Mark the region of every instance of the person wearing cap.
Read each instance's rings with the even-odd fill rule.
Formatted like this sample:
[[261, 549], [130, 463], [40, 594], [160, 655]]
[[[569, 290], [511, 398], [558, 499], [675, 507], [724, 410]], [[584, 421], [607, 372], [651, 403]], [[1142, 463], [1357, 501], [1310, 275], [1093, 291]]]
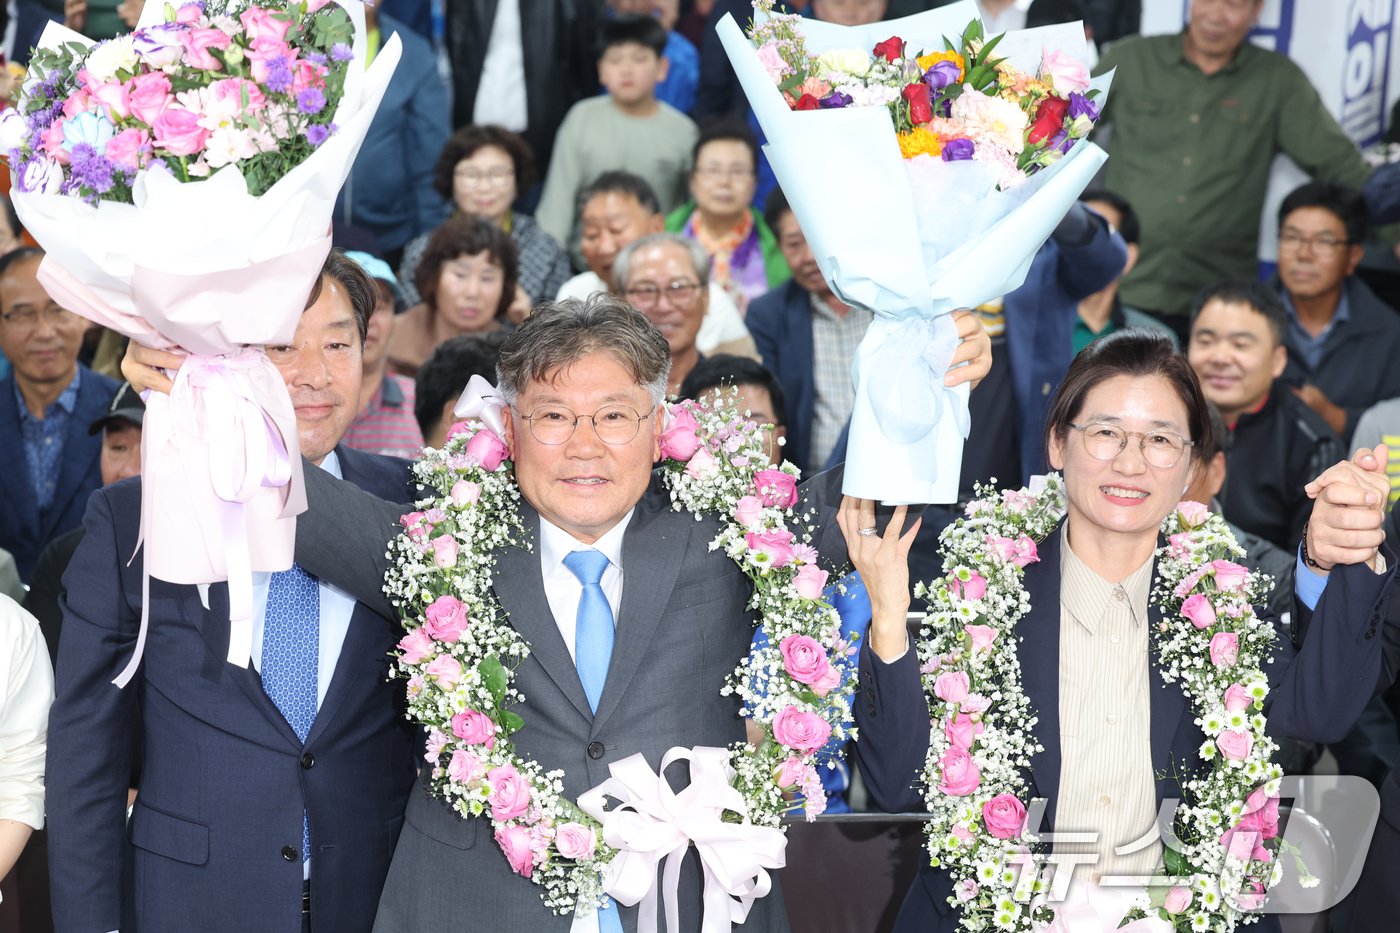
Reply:
[[28, 582], [39, 554], [52, 539], [80, 525], [89, 494], [99, 487], [99, 442], [84, 431], [89, 422], [105, 409], [119, 383], [82, 366], [78, 357], [86, 322], [50, 299], [36, 276], [43, 253], [36, 248], [16, 249], [0, 258], [0, 352], [10, 361], [12, 373], [0, 379], [0, 546], [13, 554], [21, 579]]
[[359, 411], [342, 442], [350, 447], [376, 454], [416, 459], [425, 444], [415, 413], [415, 384], [413, 380], [388, 371], [388, 350], [397, 315], [408, 307], [404, 291], [388, 264], [384, 260], [364, 252], [350, 251], [345, 255], [360, 265], [372, 278], [377, 290], [376, 304], [368, 323], [363, 355]]

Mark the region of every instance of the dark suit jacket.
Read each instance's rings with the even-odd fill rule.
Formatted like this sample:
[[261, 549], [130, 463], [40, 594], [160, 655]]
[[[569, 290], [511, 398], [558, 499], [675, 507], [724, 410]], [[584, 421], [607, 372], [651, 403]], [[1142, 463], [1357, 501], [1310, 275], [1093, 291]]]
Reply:
[[53, 503], [43, 513], [37, 508], [23, 443], [19, 410], [16, 403], [13, 373], [0, 380], [0, 546], [13, 553], [21, 579], [28, 583], [39, 554], [51, 539], [80, 525], [89, 494], [101, 485], [99, 463], [102, 437], [88, 435], [89, 424], [105, 412], [119, 384], [83, 366], [77, 402], [70, 418], [60, 460], [60, 473]]
[[[104, 488], [91, 498], [83, 537], [65, 577], [64, 620], [56, 695], [50, 718], [47, 774], [50, 862], [56, 930], [63, 933], [299, 930], [301, 922], [303, 810], [309, 813], [316, 932], [369, 931], [413, 777], [415, 733], [403, 720], [402, 690], [388, 679], [388, 652], [401, 634], [397, 624], [357, 604], [331, 682], [305, 745], [265, 693], [257, 670], [228, 665], [228, 592], [225, 583], [210, 586], [206, 611], [195, 586], [150, 580], [148, 641], [137, 679], [124, 691], [109, 683], [131, 658], [141, 611], [142, 563], [128, 560], [135, 549], [140, 509], [140, 482], [133, 479]], [[346, 479], [384, 495], [401, 496], [408, 476], [405, 463], [340, 447], [337, 454]], [[146, 740], [140, 792], [128, 827], [125, 808], [132, 731], [138, 727]]]
[[[537, 550], [507, 549], [498, 554], [493, 589], [511, 622], [529, 642], [532, 651], [515, 672], [515, 685], [526, 698], [519, 710], [527, 724], [514, 738], [518, 750], [550, 769], [564, 769], [564, 791], [571, 799], [608, 778], [608, 765], [641, 751], [654, 768], [671, 746], [726, 746], [745, 738], [737, 699], [719, 695], [725, 680], [748, 650], [753, 632], [748, 582], [728, 556], [708, 548], [720, 526], [671, 509], [669, 496], [656, 485], [634, 511], [623, 540], [624, 584], [613, 657], [597, 714], [591, 713], [573, 661], [550, 611]], [[409, 799], [406, 818], [374, 930], [410, 933], [453, 927], [472, 917], [491, 918], [486, 930], [568, 931], [572, 918], [552, 915], [540, 900], [540, 889], [512, 872], [494, 840], [489, 819], [464, 819], [418, 784]], [[298, 563], [363, 600], [389, 608], [379, 588], [386, 566], [385, 547], [406, 507], [382, 502], [314, 470], [307, 480], [312, 519], [298, 522]], [[788, 929], [781, 893], [775, 890], [755, 904], [743, 929], [748, 933], [777, 933]], [[680, 894], [683, 932], [699, 931], [700, 875], [692, 853], [682, 872]], [[522, 502], [522, 518], [535, 541], [540, 517]], [[622, 909], [624, 930], [636, 930], [636, 910]], [[667, 774], [683, 784], [684, 774]]]
[[[815, 402], [813, 363], [814, 344], [810, 293], [791, 280], [751, 302], [746, 317], [746, 324], [765, 365], [782, 385], [786, 399], [784, 416], [788, 433], [783, 456], [801, 468], [805, 474], [821, 469], [823, 465], [809, 462]], [[838, 449], [844, 451], [844, 438]]]
[[[1381, 577], [1358, 565], [1336, 569], [1314, 613], [1302, 612], [1295, 636], [1300, 648], [1280, 629], [1274, 664], [1266, 669], [1272, 685], [1265, 709], [1271, 733], [1325, 743], [1339, 740], [1351, 729], [1371, 695], [1381, 670], [1381, 644], [1375, 637], [1377, 620], [1384, 615], [1395, 570], [1393, 555], [1386, 553], [1391, 569]], [[929, 719], [916, 654], [912, 649], [894, 663], [884, 664], [866, 648], [860, 658], [860, 694], [854, 703], [859, 736], [855, 753], [875, 805], [892, 812], [923, 809], [922, 797], [914, 785], [923, 768], [929, 741]], [[1059, 730], [1060, 532], [1057, 528], [1039, 547], [1040, 562], [1026, 568], [1024, 579], [1032, 609], [1018, 627], [1023, 687], [1039, 720], [1034, 733], [1045, 750], [1031, 760], [1030, 796], [1047, 799], [1046, 824], [1053, 825], [1061, 768]], [[1161, 681], [1154, 650], [1150, 656], [1151, 749], [1154, 775], [1168, 775], [1183, 763], [1195, 763], [1205, 735], [1195, 724], [1180, 686]], [[924, 863], [900, 913], [896, 929], [907, 933], [956, 930], [959, 917], [946, 901], [953, 892], [949, 875]], [[1165, 776], [1156, 779], [1157, 800], [1178, 795], [1176, 782]], [[1154, 626], [1161, 616], [1153, 605], [1149, 624]]]

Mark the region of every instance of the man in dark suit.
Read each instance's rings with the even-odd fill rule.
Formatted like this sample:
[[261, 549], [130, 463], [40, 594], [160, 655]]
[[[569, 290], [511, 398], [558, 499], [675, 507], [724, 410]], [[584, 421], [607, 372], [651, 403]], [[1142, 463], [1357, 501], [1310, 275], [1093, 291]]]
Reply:
[[[55, 926], [59, 933], [121, 931], [367, 931], [372, 921], [412, 780], [416, 734], [403, 720], [402, 691], [387, 681], [388, 652], [400, 634], [396, 624], [296, 566], [278, 574], [253, 574], [253, 666], [228, 665], [228, 585], [193, 586], [149, 580], [149, 629], [138, 679], [123, 690], [109, 683], [132, 657], [142, 608], [142, 564], [137, 548], [141, 489], [134, 478], [101, 490], [91, 498], [80, 543], [68, 570], [56, 700], [50, 716], [47, 772], [50, 860]], [[409, 474], [404, 463], [337, 446], [358, 408], [362, 340], [376, 291], [364, 271], [338, 251], [329, 256], [290, 345], [266, 348], [287, 383], [297, 417], [300, 447], [310, 474], [337, 475], [380, 496], [402, 497]], [[133, 736], [144, 742], [141, 784], [128, 824], [128, 781]]]
[[37, 271], [43, 252], [25, 247], [0, 257], [0, 352], [11, 362], [12, 372], [0, 381], [0, 546], [13, 553], [21, 579], [28, 582], [38, 556], [50, 539], [79, 526], [88, 495], [100, 485], [99, 464], [100, 441], [88, 434], [88, 425], [103, 413], [118, 384], [77, 362], [86, 322], [53, 301], [38, 282]]

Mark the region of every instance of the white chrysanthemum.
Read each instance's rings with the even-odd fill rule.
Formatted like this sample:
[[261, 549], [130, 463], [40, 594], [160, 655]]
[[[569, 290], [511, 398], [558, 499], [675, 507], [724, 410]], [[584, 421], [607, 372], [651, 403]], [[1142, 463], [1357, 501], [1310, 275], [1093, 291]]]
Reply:
[[132, 35], [126, 34], [99, 44], [92, 49], [84, 63], [90, 78], [99, 83], [105, 83], [115, 79], [118, 71], [123, 70], [130, 72], [135, 70], [139, 60]]

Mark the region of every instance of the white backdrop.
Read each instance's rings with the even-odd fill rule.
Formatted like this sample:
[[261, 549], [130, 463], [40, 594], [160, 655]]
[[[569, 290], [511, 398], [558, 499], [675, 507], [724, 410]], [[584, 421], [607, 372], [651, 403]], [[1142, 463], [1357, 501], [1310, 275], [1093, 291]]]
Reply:
[[[1290, 56], [1308, 75], [1327, 106], [1354, 141], [1363, 146], [1378, 141], [1388, 127], [1389, 110], [1400, 93], [1400, 40], [1395, 27], [1397, 0], [1266, 0], [1251, 41]], [[1278, 157], [1274, 167], [1261, 227], [1260, 258], [1271, 263], [1276, 257], [1276, 209], [1284, 196], [1308, 177], [1286, 157]], [[1186, 21], [1191, 0], [1143, 0], [1142, 32], [1149, 35], [1178, 32]]]

